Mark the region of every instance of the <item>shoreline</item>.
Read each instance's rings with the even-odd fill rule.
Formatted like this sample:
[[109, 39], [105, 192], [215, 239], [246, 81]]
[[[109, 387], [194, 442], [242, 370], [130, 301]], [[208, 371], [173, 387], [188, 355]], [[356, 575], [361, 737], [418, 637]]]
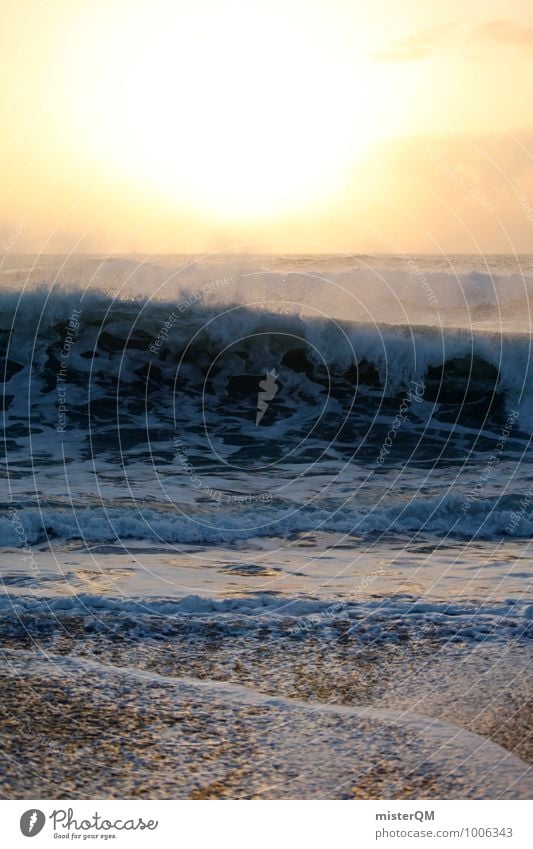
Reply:
[[5, 798], [318, 798], [368, 799], [391, 798], [527, 798], [531, 791], [526, 761], [533, 762], [531, 739], [532, 712], [523, 678], [508, 684], [511, 665], [518, 673], [527, 656], [525, 646], [481, 646], [472, 650], [418, 644], [356, 655], [351, 645], [306, 639], [304, 647], [257, 641], [244, 652], [238, 640], [230, 646], [205, 635], [202, 639], [131, 645], [91, 644], [67, 637], [39, 651], [27, 651], [14, 642], [3, 654], [0, 751], [3, 764], [0, 792]]

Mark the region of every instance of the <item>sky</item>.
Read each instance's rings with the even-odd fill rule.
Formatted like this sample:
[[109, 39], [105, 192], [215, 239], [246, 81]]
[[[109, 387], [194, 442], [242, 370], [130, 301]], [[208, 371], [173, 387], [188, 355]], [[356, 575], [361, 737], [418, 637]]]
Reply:
[[174, 253], [233, 249], [254, 251], [327, 252], [533, 253], [533, 5], [530, 0], [431, 0], [223, 0], [0, 0], [0, 252]]

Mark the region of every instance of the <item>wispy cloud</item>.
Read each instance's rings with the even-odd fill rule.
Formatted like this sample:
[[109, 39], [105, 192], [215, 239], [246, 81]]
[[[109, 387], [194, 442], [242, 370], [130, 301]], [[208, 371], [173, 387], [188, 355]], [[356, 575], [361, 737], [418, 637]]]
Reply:
[[385, 51], [374, 54], [373, 59], [377, 62], [408, 62], [423, 59], [430, 55], [439, 47], [449, 42], [449, 38], [455, 29], [455, 25], [450, 23], [417, 32], [405, 39], [395, 42]]
[[[410, 62], [425, 59], [436, 52], [449, 47], [453, 45], [464, 30], [457, 24], [452, 22], [432, 28], [419, 31], [404, 39], [392, 43], [388, 49], [373, 55], [374, 62]], [[533, 52], [533, 21], [519, 21], [510, 18], [491, 20], [471, 30], [467, 37], [472, 45], [489, 46], [491, 42]]]
[[501, 44], [523, 48], [529, 50], [533, 50], [533, 23], [527, 22], [517, 21], [513, 19], [500, 19], [490, 21], [478, 28], [473, 34], [476, 41], [488, 38]]

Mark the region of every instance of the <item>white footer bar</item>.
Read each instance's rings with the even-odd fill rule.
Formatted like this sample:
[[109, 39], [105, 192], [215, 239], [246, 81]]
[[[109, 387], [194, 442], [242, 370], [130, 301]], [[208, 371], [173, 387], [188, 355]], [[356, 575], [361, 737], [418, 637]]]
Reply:
[[4, 847], [32, 846], [36, 848], [65, 845], [127, 847], [195, 847], [219, 847], [231, 849], [333, 849], [377, 847], [405, 847], [412, 849], [435, 847], [503, 847], [522, 849], [532, 846], [531, 831], [532, 814], [531, 803], [522, 801], [242, 801], [50, 801], [46, 800], [14, 801], [0, 801], [2, 830], [1, 842]]

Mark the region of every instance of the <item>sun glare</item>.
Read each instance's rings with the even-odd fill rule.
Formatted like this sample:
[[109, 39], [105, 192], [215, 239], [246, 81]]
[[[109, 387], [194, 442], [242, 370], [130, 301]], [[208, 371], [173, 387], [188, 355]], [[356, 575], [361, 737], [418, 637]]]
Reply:
[[128, 13], [111, 15], [106, 7], [106, 28], [86, 33], [76, 48], [75, 107], [78, 116], [76, 132], [93, 157], [180, 205], [227, 217], [259, 216], [289, 212], [315, 205], [341, 188], [351, 165], [391, 118], [390, 99], [380, 89], [379, 68], [335, 55], [322, 36], [320, 22], [309, 19], [307, 28], [298, 17], [292, 21], [239, 4], [230, 8], [205, 3], [193, 10], [159, 0], [150, 9], [130, 7]]

